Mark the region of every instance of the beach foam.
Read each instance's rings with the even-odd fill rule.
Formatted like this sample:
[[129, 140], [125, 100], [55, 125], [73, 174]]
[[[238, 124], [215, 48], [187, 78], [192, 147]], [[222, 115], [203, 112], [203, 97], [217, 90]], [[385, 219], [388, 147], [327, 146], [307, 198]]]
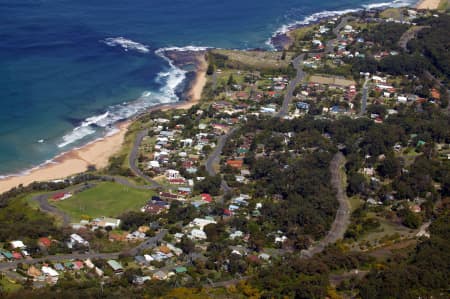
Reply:
[[76, 127], [70, 132], [63, 136], [61, 141], [58, 145], [59, 148], [63, 148], [75, 143], [79, 143], [93, 134], [100, 133], [104, 136], [110, 136], [118, 130], [113, 126], [119, 122], [130, 118], [140, 113], [153, 106], [160, 104], [165, 104], [179, 101], [177, 94], [177, 88], [183, 83], [186, 78], [187, 71], [181, 69], [175, 66], [168, 57], [164, 55], [165, 51], [199, 51], [206, 50], [206, 48], [189, 46], [183, 48], [179, 47], [175, 47], [159, 49], [155, 53], [169, 63], [169, 69], [158, 74], [155, 80], [163, 86], [157, 91], [144, 91], [140, 97], [134, 101], [126, 102], [108, 107], [107, 111], [101, 114], [89, 117], [82, 121], [80, 125]]
[[141, 53], [149, 53], [150, 49], [145, 45], [123, 37], [110, 37], [112, 38], [107, 38], [101, 41], [102, 42], [109, 46], [114, 47], [118, 46], [122, 47], [125, 51], [132, 50], [134, 50]]

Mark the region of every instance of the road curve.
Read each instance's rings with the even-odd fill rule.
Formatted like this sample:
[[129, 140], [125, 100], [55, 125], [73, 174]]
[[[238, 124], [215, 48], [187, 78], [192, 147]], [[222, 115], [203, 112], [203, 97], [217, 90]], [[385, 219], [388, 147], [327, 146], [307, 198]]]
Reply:
[[150, 185], [151, 188], [163, 188], [163, 186], [152, 179], [141, 171], [138, 166], [137, 163], [139, 152], [139, 148], [142, 142], [144, 137], [148, 135], [148, 129], [144, 129], [139, 132], [138, 133], [134, 142], [133, 145], [132, 149], [129, 156], [129, 163], [131, 171], [137, 176], [141, 178]]
[[331, 182], [336, 191], [336, 197], [339, 203], [339, 207], [336, 213], [335, 219], [328, 234], [321, 240], [306, 250], [302, 250], [301, 256], [305, 258], [309, 258], [318, 253], [324, 250], [325, 247], [343, 238], [344, 234], [347, 229], [350, 222], [351, 209], [346, 193], [344, 183], [343, 184], [344, 179], [341, 167], [345, 165], [345, 157], [341, 152], [337, 152], [334, 156], [330, 164]]
[[49, 198], [59, 192], [51, 192], [53, 193], [48, 193], [34, 196], [31, 200], [38, 202], [41, 210], [56, 216], [56, 217], [61, 218], [63, 222], [63, 226], [68, 226], [70, 223], [70, 216], [65, 213], [49, 203], [48, 200]]

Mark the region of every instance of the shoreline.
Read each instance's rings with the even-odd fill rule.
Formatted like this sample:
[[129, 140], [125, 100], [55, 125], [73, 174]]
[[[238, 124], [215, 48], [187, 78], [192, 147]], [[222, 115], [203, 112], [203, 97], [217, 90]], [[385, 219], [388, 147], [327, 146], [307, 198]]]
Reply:
[[21, 185], [25, 186], [37, 181], [49, 181], [63, 179], [86, 171], [89, 166], [93, 165], [98, 169], [102, 169], [108, 165], [109, 158], [120, 150], [129, 127], [140, 115], [160, 110], [165, 111], [173, 109], [188, 109], [197, 104], [200, 100], [203, 89], [206, 83], [206, 71], [207, 65], [206, 60], [203, 55], [197, 57], [198, 63], [195, 78], [187, 91], [188, 99], [185, 101], [168, 104], [162, 104], [154, 106], [128, 120], [116, 124], [117, 132], [111, 135], [94, 140], [81, 147], [70, 150], [56, 156], [49, 161], [45, 163], [27, 170], [22, 174], [12, 174], [0, 179], [0, 194], [8, 191], [15, 187]]

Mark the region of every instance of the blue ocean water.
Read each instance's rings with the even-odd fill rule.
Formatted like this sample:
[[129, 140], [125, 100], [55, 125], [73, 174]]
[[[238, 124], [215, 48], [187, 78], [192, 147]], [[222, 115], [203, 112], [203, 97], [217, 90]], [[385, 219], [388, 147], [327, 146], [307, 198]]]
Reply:
[[[380, 3], [380, 0], [342, 0], [338, 1], [290, 0], [277, 1], [269, 0], [229, 0], [225, 1], [199, 0], [182, 1], [142, 0], [125, 1], [121, 0], [98, 1], [86, 0], [0, 0], [0, 175], [16, 173], [37, 165], [65, 151], [111, 132], [113, 123], [154, 104], [178, 101], [176, 90], [185, 78], [185, 72], [174, 67], [155, 51], [165, 47], [190, 45], [240, 49], [269, 47], [266, 42], [274, 32], [295, 21], [310, 20], [324, 11], [340, 11], [360, 8], [364, 5]], [[403, 5], [411, 0], [397, 0], [383, 5]]]

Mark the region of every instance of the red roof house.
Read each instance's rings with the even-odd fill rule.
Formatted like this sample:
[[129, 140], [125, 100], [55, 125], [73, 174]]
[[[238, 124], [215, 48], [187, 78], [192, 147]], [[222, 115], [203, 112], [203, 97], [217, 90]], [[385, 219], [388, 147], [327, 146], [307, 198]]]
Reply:
[[201, 196], [202, 200], [208, 202], [208, 203], [212, 202], [212, 198], [210, 194], [205, 193], [201, 194]]
[[47, 248], [51, 246], [51, 240], [49, 238], [45, 237], [42, 237], [38, 239], [38, 244], [44, 247], [48, 247]]

